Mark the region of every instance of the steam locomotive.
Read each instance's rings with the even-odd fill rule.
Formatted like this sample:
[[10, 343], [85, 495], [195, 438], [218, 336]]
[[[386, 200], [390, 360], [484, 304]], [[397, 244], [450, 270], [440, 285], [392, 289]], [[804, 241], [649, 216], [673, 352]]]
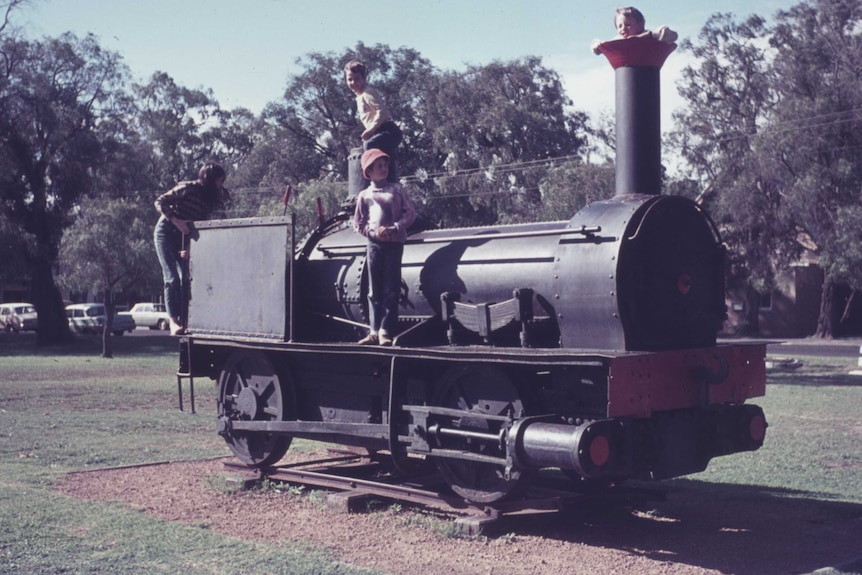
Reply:
[[[411, 230], [404, 250], [399, 331], [392, 346], [359, 346], [354, 342], [367, 331], [368, 291], [364, 238], [352, 231], [350, 204], [297, 243], [291, 218], [257, 218], [201, 222], [191, 249], [188, 333], [181, 341], [181, 370], [195, 377], [209, 376], [218, 383], [218, 431], [236, 456], [250, 466], [267, 467], [282, 459], [294, 436], [356, 446], [388, 455], [397, 468], [408, 471], [419, 462], [434, 464], [453, 491], [471, 502], [490, 503], [518, 495], [541, 468], [559, 468], [579, 483], [605, 483], [627, 478], [663, 479], [702, 471], [713, 457], [760, 448], [767, 424], [762, 409], [745, 401], [765, 394], [765, 345], [718, 345], [717, 334], [725, 317], [724, 249], [717, 229], [698, 205], [681, 197], [659, 195], [658, 63], [617, 64], [608, 56], [617, 73], [617, 194], [611, 199], [590, 204], [566, 221], [468, 228]], [[626, 46], [643, 58], [644, 50], [662, 50], [645, 38], [646, 47]]]

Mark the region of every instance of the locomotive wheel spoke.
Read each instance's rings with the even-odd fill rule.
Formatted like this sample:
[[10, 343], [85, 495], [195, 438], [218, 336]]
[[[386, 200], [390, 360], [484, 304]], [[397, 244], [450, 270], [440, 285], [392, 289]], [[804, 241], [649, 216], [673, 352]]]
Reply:
[[[438, 406], [458, 409], [477, 414], [453, 419], [450, 426], [457, 429], [496, 434], [500, 429], [499, 422], [489, 423], [483, 415], [507, 415], [509, 411], [518, 416], [524, 411], [516, 386], [503, 371], [497, 368], [482, 366], [453, 369], [442, 378], [433, 403]], [[528, 479], [526, 473], [514, 469], [507, 479], [503, 465], [440, 457], [435, 459], [438, 469], [453, 491], [468, 500], [479, 503], [490, 503], [512, 497], [522, 491]], [[449, 438], [438, 440], [437, 447], [503, 458], [507, 455], [500, 446], [470, 439]]]
[[[282, 381], [271, 362], [262, 351], [238, 351], [229, 357], [222, 370], [219, 379], [219, 417], [234, 420], [281, 421], [289, 417], [290, 388], [286, 381]], [[235, 456], [248, 465], [263, 467], [274, 464], [283, 457], [290, 445], [291, 437], [260, 432], [234, 432], [229, 430], [223, 434], [228, 445]]]
[[[275, 392], [275, 386], [273, 381], [268, 382], [265, 387], [259, 394], [261, 400], [265, 403], [272, 397]], [[267, 403], [267, 409], [270, 409], [270, 407]]]

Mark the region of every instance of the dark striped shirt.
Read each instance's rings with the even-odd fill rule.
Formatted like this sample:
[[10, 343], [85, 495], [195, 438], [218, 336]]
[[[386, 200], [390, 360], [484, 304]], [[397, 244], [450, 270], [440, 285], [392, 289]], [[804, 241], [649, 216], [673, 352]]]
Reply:
[[212, 197], [198, 181], [186, 181], [178, 184], [172, 189], [158, 197], [155, 202], [156, 209], [166, 217], [197, 221], [209, 219], [214, 210], [223, 206], [226, 199], [224, 195], [216, 193], [216, 197]]

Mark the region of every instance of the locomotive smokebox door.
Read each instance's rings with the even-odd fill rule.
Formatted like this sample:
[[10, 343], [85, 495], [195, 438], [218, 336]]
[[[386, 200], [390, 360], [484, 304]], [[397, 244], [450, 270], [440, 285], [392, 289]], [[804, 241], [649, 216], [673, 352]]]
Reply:
[[563, 347], [647, 351], [715, 346], [717, 332], [725, 316], [724, 299], [724, 248], [711, 221], [693, 202], [682, 197], [633, 194], [593, 203], [576, 214], [569, 223], [569, 227], [598, 226], [603, 231], [593, 236], [560, 240], [560, 261], [568, 264], [558, 266], [559, 284], [559, 311]]
[[194, 334], [209, 334], [286, 340], [288, 332], [287, 295], [290, 283], [290, 220], [285, 217], [271, 217], [210, 221], [197, 223], [198, 237], [191, 242], [190, 255], [191, 298], [189, 304], [189, 333]]

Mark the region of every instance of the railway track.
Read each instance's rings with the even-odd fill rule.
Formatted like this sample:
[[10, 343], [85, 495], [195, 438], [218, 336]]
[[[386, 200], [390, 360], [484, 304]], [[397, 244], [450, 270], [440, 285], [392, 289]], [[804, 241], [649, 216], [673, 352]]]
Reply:
[[664, 492], [658, 489], [626, 486], [611, 486], [600, 491], [587, 493], [573, 490], [568, 479], [556, 477], [542, 477], [521, 498], [484, 505], [472, 503], [453, 493], [443, 479], [436, 473], [419, 473], [405, 477], [387, 465], [388, 458], [377, 459], [374, 454], [362, 454], [349, 451], [334, 451], [332, 457], [262, 468], [251, 468], [237, 461], [225, 461], [224, 468], [237, 476], [249, 487], [264, 481], [294, 484], [329, 490], [326, 506], [338, 511], [352, 513], [366, 510], [370, 499], [376, 498], [434, 509], [455, 517], [454, 524], [459, 532], [466, 535], [478, 535], [491, 529], [507, 516], [560, 512], [573, 508], [580, 504], [603, 502], [610, 504], [631, 503], [664, 498]]

